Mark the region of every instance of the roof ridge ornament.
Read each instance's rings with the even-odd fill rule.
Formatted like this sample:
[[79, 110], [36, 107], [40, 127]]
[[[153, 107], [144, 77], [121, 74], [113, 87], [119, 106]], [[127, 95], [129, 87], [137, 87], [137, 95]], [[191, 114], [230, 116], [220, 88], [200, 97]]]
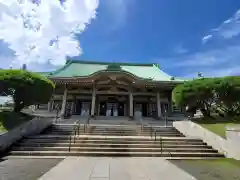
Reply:
[[120, 65], [116, 63], [113, 63], [108, 65], [106, 70], [109, 71], [121, 71], [122, 69]]

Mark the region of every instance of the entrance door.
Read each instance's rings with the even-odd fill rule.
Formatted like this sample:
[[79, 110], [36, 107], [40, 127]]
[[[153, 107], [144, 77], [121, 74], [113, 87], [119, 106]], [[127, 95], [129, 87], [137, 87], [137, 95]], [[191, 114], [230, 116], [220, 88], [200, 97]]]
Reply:
[[81, 111], [81, 116], [86, 116], [90, 115], [90, 102], [82, 102]]
[[117, 103], [107, 103], [106, 116], [118, 116], [118, 110]]
[[106, 106], [106, 102], [100, 102], [100, 106], [99, 113], [100, 116], [106, 116], [106, 108], [107, 110]]
[[168, 103], [161, 103], [161, 111], [163, 115], [166, 115], [167, 114], [169, 110], [169, 106]]
[[82, 102], [79, 100], [77, 100], [76, 103], [76, 109], [75, 113], [76, 115], [80, 115], [81, 113], [82, 106]]
[[143, 117], [147, 117], [147, 103], [142, 103], [142, 115]]
[[118, 116], [124, 116], [124, 103], [118, 103]]

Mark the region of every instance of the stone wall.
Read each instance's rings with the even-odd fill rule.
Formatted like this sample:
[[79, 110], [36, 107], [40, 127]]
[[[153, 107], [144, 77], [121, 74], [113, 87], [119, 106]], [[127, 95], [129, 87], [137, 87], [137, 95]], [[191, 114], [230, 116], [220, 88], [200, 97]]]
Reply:
[[240, 126], [228, 126], [226, 129], [226, 137], [230, 147], [234, 147], [236, 148], [231, 150], [233, 151], [232, 153], [239, 157], [240, 157]]
[[32, 120], [25, 123], [4, 134], [0, 135], [0, 152], [3, 152], [15, 142], [19, 140], [23, 137], [25, 137], [31, 135], [37, 134], [39, 133], [52, 124], [53, 120], [53, 118], [46, 118], [40, 117], [36, 117], [32, 119]]
[[197, 124], [191, 121], [185, 120], [183, 121], [177, 121], [173, 123], [173, 126], [185, 135], [185, 136], [190, 137], [197, 138], [201, 139], [209, 145], [213, 147], [213, 148], [217, 150], [221, 153], [223, 153], [226, 157], [230, 158], [234, 158], [240, 160], [240, 145], [235, 143], [237, 142], [236, 141], [240, 142], [240, 134], [238, 138], [231, 138], [230, 140], [228, 135], [226, 139], [225, 139], [208, 130]]

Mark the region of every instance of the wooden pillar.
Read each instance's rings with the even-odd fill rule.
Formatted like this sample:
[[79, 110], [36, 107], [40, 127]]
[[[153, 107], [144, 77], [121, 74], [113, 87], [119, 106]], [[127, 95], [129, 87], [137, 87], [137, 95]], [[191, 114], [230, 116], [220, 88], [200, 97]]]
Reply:
[[160, 94], [161, 93], [157, 92], [157, 113], [158, 117], [161, 117], [162, 116], [161, 111], [161, 105], [160, 98]]
[[61, 116], [64, 116], [65, 112], [66, 105], [67, 99], [67, 88], [65, 85], [65, 88], [62, 101], [61, 114]]
[[51, 104], [51, 111], [53, 111], [54, 110], [54, 106], [55, 102], [54, 99]]
[[133, 117], [133, 98], [132, 91], [129, 95], [129, 116], [132, 117]]
[[96, 95], [96, 89], [94, 84], [93, 86], [92, 97], [91, 110], [91, 116], [94, 116], [95, 114], [95, 109]]
[[51, 112], [52, 107], [52, 103], [51, 99], [48, 103], [48, 112]]

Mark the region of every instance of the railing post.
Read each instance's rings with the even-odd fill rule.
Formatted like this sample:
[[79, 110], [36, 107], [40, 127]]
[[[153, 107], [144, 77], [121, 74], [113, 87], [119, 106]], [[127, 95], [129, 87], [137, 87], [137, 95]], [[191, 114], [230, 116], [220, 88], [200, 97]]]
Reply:
[[162, 153], [162, 139], [160, 135], [160, 143], [161, 155]]
[[74, 142], [75, 144], [76, 132], [76, 126], [74, 129]]
[[70, 133], [69, 145], [69, 151], [70, 153], [71, 143], [71, 135]]

